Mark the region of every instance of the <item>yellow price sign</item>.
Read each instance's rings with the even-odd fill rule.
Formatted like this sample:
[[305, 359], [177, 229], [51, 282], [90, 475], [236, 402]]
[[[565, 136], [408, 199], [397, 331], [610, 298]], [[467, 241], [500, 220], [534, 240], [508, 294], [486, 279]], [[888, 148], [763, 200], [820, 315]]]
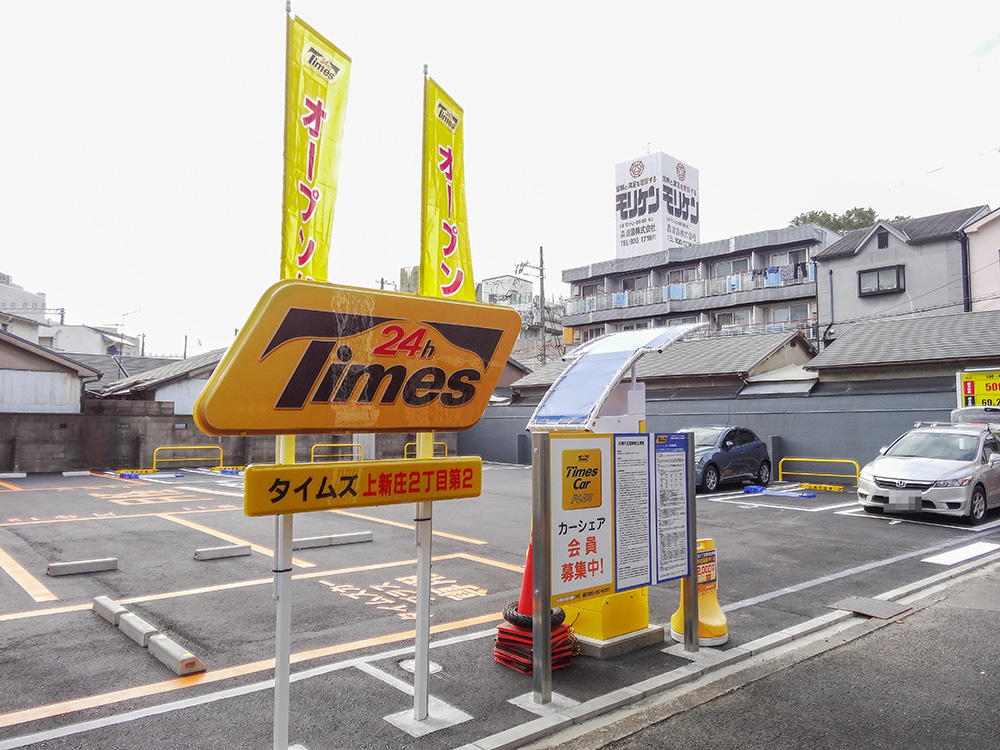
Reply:
[[262, 516], [333, 509], [361, 507], [473, 497], [480, 495], [482, 490], [482, 460], [479, 456], [435, 459], [360, 461], [281, 465], [263, 464], [248, 466], [245, 472], [244, 508], [246, 516]]

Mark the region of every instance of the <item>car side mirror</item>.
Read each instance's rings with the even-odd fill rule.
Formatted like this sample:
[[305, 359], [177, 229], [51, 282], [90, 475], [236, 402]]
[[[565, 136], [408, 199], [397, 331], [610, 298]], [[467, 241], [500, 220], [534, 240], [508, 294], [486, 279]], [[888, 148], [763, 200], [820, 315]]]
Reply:
[[878, 450], [879, 455], [884, 455], [888, 448], [888, 446], [883, 446]]
[[735, 445], [734, 441], [730, 440], [726, 440], [723, 447], [727, 450], [732, 450]]
[[1000, 453], [991, 453], [988, 459], [988, 463], [991, 467], [995, 465], [1000, 462]]

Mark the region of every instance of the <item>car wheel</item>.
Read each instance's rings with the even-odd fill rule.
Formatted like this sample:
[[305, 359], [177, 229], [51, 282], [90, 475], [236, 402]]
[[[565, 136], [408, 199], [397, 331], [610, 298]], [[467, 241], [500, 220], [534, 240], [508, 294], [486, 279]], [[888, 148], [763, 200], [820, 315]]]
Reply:
[[760, 465], [757, 474], [757, 483], [762, 486], [767, 486], [771, 477], [771, 468], [769, 462], [763, 461]]
[[703, 472], [702, 484], [701, 486], [703, 491], [708, 492], [713, 492], [718, 488], [719, 482], [719, 473], [717, 468], [712, 465], [708, 465]]
[[987, 504], [987, 500], [985, 492], [981, 486], [976, 486], [973, 491], [971, 498], [967, 519], [971, 524], [977, 524], [982, 522], [986, 514]]

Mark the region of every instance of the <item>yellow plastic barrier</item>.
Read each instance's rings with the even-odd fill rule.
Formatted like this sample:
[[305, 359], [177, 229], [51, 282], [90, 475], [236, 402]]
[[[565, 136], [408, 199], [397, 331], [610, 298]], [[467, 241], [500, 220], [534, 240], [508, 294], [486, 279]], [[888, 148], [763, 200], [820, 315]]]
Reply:
[[[718, 602], [717, 595], [717, 558], [714, 539], [708, 538], [697, 540], [697, 575], [699, 630], [699, 646], [713, 646], [725, 644], [729, 639], [727, 619]], [[681, 578], [680, 608], [671, 616], [671, 637], [678, 642], [684, 642], [684, 603], [689, 578]]]
[[[336, 444], [314, 444], [311, 449], [310, 462], [317, 462], [316, 448], [327, 448], [350, 449], [350, 456], [345, 460], [364, 460], [364, 447], [360, 444], [353, 444], [340, 443]], [[322, 459], [328, 460], [332, 459], [339, 460], [344, 460], [344, 453], [334, 454], [319, 457]]]
[[847, 474], [800, 472], [790, 471], [786, 473], [798, 476], [825, 477], [833, 477], [845, 479], [851, 479], [853, 484], [857, 484], [860, 468], [857, 462], [851, 460], [839, 459], [807, 458], [787, 457], [780, 460], [778, 466], [778, 477], [779, 481], [784, 481], [785, 472], [783, 466], [787, 462], [829, 463], [838, 464], [848, 464], [854, 467], [854, 474]]
[[[161, 446], [154, 449], [153, 456], [153, 472], [158, 471], [158, 462], [181, 462], [204, 461], [218, 461], [218, 467], [223, 466], [223, 451], [221, 446], [217, 445], [201, 445], [199, 446]], [[172, 457], [160, 458], [158, 454], [162, 451], [196, 451], [212, 452], [212, 455], [204, 455], [189, 457]]]
[[[448, 456], [448, 448], [446, 443], [442, 442], [433, 442], [433, 457], [435, 458]], [[416, 458], [416, 442], [410, 442], [405, 444], [404, 449], [404, 458]], [[444, 450], [439, 450], [440, 445]]]

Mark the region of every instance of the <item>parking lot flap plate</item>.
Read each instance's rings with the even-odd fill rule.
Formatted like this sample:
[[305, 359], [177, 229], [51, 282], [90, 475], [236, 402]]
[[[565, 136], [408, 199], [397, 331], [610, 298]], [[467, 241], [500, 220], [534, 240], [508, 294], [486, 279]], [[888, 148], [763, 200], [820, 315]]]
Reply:
[[849, 597], [839, 602], [828, 606], [827, 608], [849, 611], [880, 619], [891, 619], [912, 608], [912, 607], [894, 602], [860, 597]]
[[194, 417], [199, 429], [208, 434], [314, 434], [368, 432], [459, 431], [473, 427], [481, 417], [522, 327], [519, 314], [510, 307], [337, 286], [320, 282], [284, 280], [268, 288], [195, 403]]

